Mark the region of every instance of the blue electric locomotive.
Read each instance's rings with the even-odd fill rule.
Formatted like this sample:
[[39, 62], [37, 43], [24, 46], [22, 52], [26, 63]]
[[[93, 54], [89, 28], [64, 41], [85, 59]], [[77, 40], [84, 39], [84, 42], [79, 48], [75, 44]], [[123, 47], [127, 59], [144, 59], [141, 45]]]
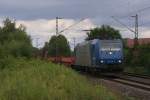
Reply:
[[120, 39], [112, 40], [103, 40], [95, 39], [93, 40], [88, 41], [78, 44], [75, 49], [75, 67], [81, 69], [91, 69], [102, 70], [116, 69], [116, 70], [121, 68], [117, 66], [121, 64], [122, 64], [123, 60], [123, 45], [121, 40]]

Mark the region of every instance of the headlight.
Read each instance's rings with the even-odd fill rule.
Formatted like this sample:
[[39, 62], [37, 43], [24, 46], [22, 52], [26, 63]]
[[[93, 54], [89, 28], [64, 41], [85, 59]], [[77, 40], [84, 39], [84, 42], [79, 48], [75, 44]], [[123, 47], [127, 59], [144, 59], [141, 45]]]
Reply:
[[112, 53], [113, 52], [109, 52], [110, 56]]
[[120, 63], [123, 61], [119, 60], [117, 61]]
[[103, 63], [105, 61], [102, 60], [99, 62]]

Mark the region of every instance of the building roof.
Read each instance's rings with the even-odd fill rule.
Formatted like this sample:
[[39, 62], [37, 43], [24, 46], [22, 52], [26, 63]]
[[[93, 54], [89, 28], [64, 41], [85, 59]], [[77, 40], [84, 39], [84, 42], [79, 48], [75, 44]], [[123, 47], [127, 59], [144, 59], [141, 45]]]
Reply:
[[[138, 41], [139, 45], [148, 44], [150, 44], [150, 38], [139, 38]], [[130, 39], [129, 38], [125, 39], [127, 47], [128, 47], [132, 48], [134, 45], [134, 39]]]

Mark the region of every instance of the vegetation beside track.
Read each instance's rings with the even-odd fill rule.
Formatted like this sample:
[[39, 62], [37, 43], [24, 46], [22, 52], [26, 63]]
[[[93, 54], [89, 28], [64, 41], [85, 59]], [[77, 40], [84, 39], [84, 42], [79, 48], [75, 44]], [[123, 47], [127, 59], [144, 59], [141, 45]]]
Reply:
[[142, 67], [144, 66], [127, 66], [124, 71], [124, 72], [131, 73], [135, 74], [142, 75], [150, 76], [150, 68], [148, 67], [144, 67], [146, 66]]
[[[57, 65], [43, 61], [39, 60], [32, 59], [33, 56], [37, 56], [37, 55], [40, 50], [37, 49], [32, 46], [30, 36], [27, 35], [26, 29], [22, 24], [18, 27], [16, 27], [16, 22], [12, 21], [7, 18], [4, 22], [2, 26], [1, 28], [0, 26], [0, 79], [1, 83], [0, 88], [0, 100], [122, 100], [119, 96], [112, 94], [109, 90], [102, 86], [98, 85], [93, 85], [89, 83], [86, 79], [75, 72], [63, 66]], [[46, 53], [42, 52], [43, 55], [44, 53], [44, 58]], [[45, 48], [46, 52], [47, 48]]]
[[137, 46], [137, 47], [136, 49], [132, 48], [125, 48], [124, 52], [125, 54], [125, 66], [128, 66], [126, 67], [125, 68], [125, 72], [133, 73], [137, 74], [146, 75], [150, 75], [150, 44], [144, 44], [146, 45], [141, 45]]
[[16, 59], [14, 59], [10, 57], [6, 60], [9, 61], [5, 67], [5, 68], [0, 70], [0, 78], [1, 82], [0, 89], [0, 100], [118, 100], [119, 96], [112, 94], [109, 90], [104, 87], [100, 85], [95, 86], [95, 85], [90, 84], [86, 79], [78, 74], [74, 71], [61, 65], [57, 65], [47, 62], [39, 60], [27, 59], [20, 58]]

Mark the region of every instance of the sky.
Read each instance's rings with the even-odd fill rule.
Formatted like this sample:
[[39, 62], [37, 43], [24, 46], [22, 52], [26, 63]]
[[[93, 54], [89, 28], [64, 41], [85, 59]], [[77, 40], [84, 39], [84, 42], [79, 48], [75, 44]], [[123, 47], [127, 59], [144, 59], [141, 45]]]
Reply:
[[8, 17], [13, 20], [17, 20], [16, 21], [18, 27], [20, 23], [27, 27], [27, 33], [31, 36], [33, 43], [34, 46], [38, 47], [42, 47], [46, 41], [49, 41], [50, 37], [56, 33], [55, 28], [56, 30], [56, 21], [55, 19], [57, 16], [63, 19], [59, 19], [59, 31], [60, 31], [71, 25], [76, 23], [82, 19], [86, 19], [75, 26], [63, 32], [62, 34], [66, 36], [70, 44], [71, 48], [73, 48], [74, 44], [74, 38], [76, 43], [76, 44], [82, 42], [86, 37], [86, 33], [87, 32], [81, 31], [87, 29], [91, 29], [95, 27], [99, 27], [104, 24], [109, 25], [119, 30], [120, 30], [121, 34], [124, 38], [133, 38], [134, 36], [135, 35], [126, 28], [113, 19], [112, 16], [120, 21], [127, 26], [132, 29], [134, 29], [134, 26], [135, 20], [132, 16], [136, 14], [138, 14], [139, 22], [139, 37], [142, 38], [150, 38], [150, 4], [150, 0], [0, 0], [0, 26], [2, 25], [2, 21], [7, 17]]

